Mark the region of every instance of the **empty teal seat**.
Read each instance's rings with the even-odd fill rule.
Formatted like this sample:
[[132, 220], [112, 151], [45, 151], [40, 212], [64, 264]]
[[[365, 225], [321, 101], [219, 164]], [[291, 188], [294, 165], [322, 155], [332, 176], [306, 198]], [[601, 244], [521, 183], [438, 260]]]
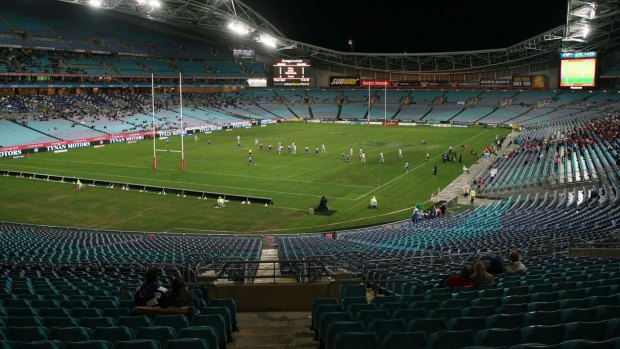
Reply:
[[123, 326], [118, 326], [114, 327], [99, 327], [95, 328], [95, 332], [94, 339], [101, 340], [105, 340], [113, 342], [120, 341], [125, 341], [135, 339], [135, 333], [131, 328]]
[[174, 328], [167, 326], [153, 326], [149, 327], [142, 327], [137, 329], [136, 334], [136, 339], [146, 339], [153, 340], [158, 342], [164, 346], [167, 341], [176, 338], [176, 332]]
[[563, 323], [558, 325], [544, 326], [545, 325], [530, 326], [521, 328], [521, 339], [522, 343], [540, 343], [549, 345], [556, 344], [562, 342], [564, 335], [564, 327]]
[[124, 340], [116, 342], [116, 349], [161, 349], [163, 346], [158, 342], [154, 340], [142, 339], [135, 339], [133, 340]]
[[41, 341], [24, 342], [20, 342], [17, 347], [20, 349], [64, 349], [64, 344], [61, 342], [53, 340], [39, 340]]
[[463, 330], [470, 329], [474, 331], [482, 330], [486, 328], [486, 317], [482, 316], [476, 317], [458, 317], [448, 320], [448, 328], [451, 330]]
[[117, 326], [116, 320], [112, 318], [106, 317], [83, 317], [85, 318], [80, 318], [80, 325], [84, 327], [88, 327], [92, 328], [99, 327], [112, 327]]
[[334, 348], [343, 349], [379, 349], [379, 343], [378, 338], [376, 333], [372, 332], [342, 332], [337, 335], [335, 341]]
[[198, 338], [203, 340], [207, 342], [209, 348], [215, 348], [224, 347], [226, 343], [223, 343], [218, 339], [219, 337], [215, 328], [208, 326], [193, 326], [181, 329], [179, 333], [178, 338]]
[[446, 319], [440, 318], [436, 319], [419, 318], [411, 321], [407, 324], [407, 331], [421, 331], [426, 332], [427, 336], [434, 332], [442, 330], [447, 330], [447, 324]]
[[382, 349], [422, 349], [426, 347], [427, 338], [425, 332], [421, 331], [415, 332], [399, 332], [393, 331], [388, 333], [383, 342]]
[[365, 328], [363, 323], [359, 321], [339, 321], [337, 322], [332, 322], [328, 327], [325, 334], [324, 341], [320, 344], [324, 345], [325, 349], [337, 349], [335, 346], [335, 341], [338, 334], [344, 332], [364, 332]]
[[82, 327], [68, 327], [62, 328], [52, 327], [51, 330], [51, 339], [62, 341], [84, 341], [91, 340], [93, 336], [93, 332], [90, 328]]
[[208, 345], [206, 341], [198, 338], [182, 338], [178, 339], [172, 340], [168, 342], [166, 349], [212, 349]]
[[466, 346], [474, 345], [473, 330], [452, 331], [446, 330], [442, 330], [431, 334], [428, 338], [428, 349], [457, 349]]
[[30, 342], [34, 341], [47, 340], [49, 339], [50, 331], [48, 328], [37, 326], [23, 327], [19, 327], [9, 326], [6, 331], [7, 337], [10, 341], [11, 340], [23, 342]]
[[475, 344], [492, 347], [507, 347], [518, 344], [520, 341], [521, 336], [521, 332], [520, 328], [505, 329], [499, 328], [491, 328], [487, 329], [480, 330], [475, 333]]
[[207, 326], [213, 328], [215, 332], [218, 345], [220, 346], [225, 345], [228, 341], [225, 322], [223, 317], [219, 314], [214, 314], [210, 315], [197, 315], [193, 316], [191, 323], [191, 327], [202, 327]]
[[74, 341], [65, 342], [66, 349], [114, 349], [114, 345], [112, 342], [103, 340], [92, 340], [88, 341], [82, 341], [72, 342]]
[[565, 325], [565, 340], [577, 340], [575, 339], [585, 340], [602, 341], [607, 339], [608, 325], [608, 321], [602, 320], [604, 321], [586, 322], [581, 322], [583, 321], [567, 323]]

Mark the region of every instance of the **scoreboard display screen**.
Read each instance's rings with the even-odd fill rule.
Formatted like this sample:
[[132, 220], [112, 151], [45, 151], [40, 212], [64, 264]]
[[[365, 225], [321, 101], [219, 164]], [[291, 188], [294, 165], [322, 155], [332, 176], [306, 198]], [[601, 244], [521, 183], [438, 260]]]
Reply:
[[571, 55], [567, 54], [561, 55], [560, 68], [560, 86], [572, 88], [595, 87], [596, 85], [596, 70], [597, 60], [596, 55], [587, 55], [587, 53], [574, 53]]
[[301, 59], [282, 59], [273, 65], [273, 86], [292, 87], [299, 87], [310, 86], [310, 64], [309, 60]]

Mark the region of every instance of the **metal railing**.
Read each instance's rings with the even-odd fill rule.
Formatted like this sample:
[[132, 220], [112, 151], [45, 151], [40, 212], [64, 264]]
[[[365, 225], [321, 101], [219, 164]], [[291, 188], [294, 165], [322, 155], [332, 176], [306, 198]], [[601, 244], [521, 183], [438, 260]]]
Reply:
[[[324, 262], [318, 259], [303, 259], [283, 260], [261, 261], [254, 261], [239, 259], [231, 259], [226, 261], [221, 268], [213, 265], [197, 268], [195, 273], [199, 276], [204, 273], [209, 271], [213, 271], [212, 275], [201, 276], [212, 282], [215, 282], [222, 279], [238, 284], [251, 283], [258, 279], [272, 279], [273, 283], [277, 283], [277, 279], [290, 278], [297, 280], [298, 282], [305, 283], [314, 281], [318, 278], [332, 276], [335, 274]], [[257, 275], [259, 265], [266, 265], [271, 265], [271, 273], [268, 275]], [[291, 265], [297, 266], [291, 269]], [[285, 269], [285, 273], [282, 273], [282, 269]]]

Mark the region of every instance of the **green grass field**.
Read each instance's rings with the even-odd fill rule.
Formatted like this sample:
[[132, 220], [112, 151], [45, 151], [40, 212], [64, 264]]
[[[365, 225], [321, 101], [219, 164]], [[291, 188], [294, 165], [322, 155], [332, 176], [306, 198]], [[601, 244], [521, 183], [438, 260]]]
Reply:
[[[447, 185], [463, 171], [460, 163], [442, 164], [441, 155], [451, 144], [458, 152], [462, 143], [468, 146], [462, 161], [469, 167], [476, 159], [468, 149], [480, 150], [494, 141], [496, 134], [505, 135], [510, 131], [504, 129], [408, 127], [390, 127], [328, 124], [285, 123], [276, 125], [202, 135], [197, 143], [190, 137], [185, 138], [186, 172], [180, 171], [180, 153], [158, 151], [158, 170], [152, 168], [152, 141], [147, 140], [132, 144], [116, 144], [98, 148], [82, 148], [63, 153], [41, 153], [18, 159], [0, 159], [0, 168], [4, 169], [108, 180], [273, 198], [274, 205], [269, 207], [231, 202], [223, 209], [214, 208], [215, 201], [95, 187], [75, 192], [73, 185], [0, 176], [0, 220], [62, 226], [141, 231], [294, 233], [329, 230], [392, 221], [409, 217], [412, 205], [429, 201], [432, 192]], [[338, 211], [330, 216], [307, 215], [308, 208], [317, 206], [321, 195], [328, 197], [330, 209]], [[266, 145], [273, 144], [274, 152], [260, 151], [253, 145], [256, 137]], [[342, 161], [341, 154], [351, 148], [355, 151], [350, 165]], [[314, 156], [314, 148], [324, 143], [327, 149], [327, 155]], [[286, 154], [286, 146], [293, 141], [297, 146], [297, 156]], [[369, 199], [374, 195], [379, 200], [379, 209], [368, 209]], [[248, 148], [253, 148], [255, 166], [247, 166]], [[180, 149], [180, 137], [172, 137], [170, 149]], [[358, 155], [361, 146], [367, 155], [367, 164], [361, 164]], [[281, 156], [275, 151], [278, 141], [286, 145]], [[385, 164], [378, 163], [379, 152], [384, 152]], [[432, 168], [437, 162], [439, 175], [433, 177]], [[405, 174], [404, 161], [411, 163], [409, 173]], [[398, 147], [403, 149], [404, 159], [397, 158]], [[241, 135], [242, 148], [237, 147], [236, 135]], [[158, 140], [158, 148], [165, 149], [164, 140]], [[311, 148], [310, 155], [303, 154], [305, 145]], [[429, 152], [432, 160], [426, 163], [424, 155]], [[421, 145], [421, 139], [428, 140], [428, 145]], [[213, 145], [206, 145], [209, 137]]]

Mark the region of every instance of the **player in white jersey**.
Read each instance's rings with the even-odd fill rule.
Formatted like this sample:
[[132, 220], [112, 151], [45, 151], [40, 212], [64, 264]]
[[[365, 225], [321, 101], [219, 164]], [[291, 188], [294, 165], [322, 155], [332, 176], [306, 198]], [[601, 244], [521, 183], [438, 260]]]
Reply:
[[380, 163], [384, 163], [384, 157], [383, 152], [380, 152], [379, 157], [379, 161]]
[[360, 155], [360, 158], [362, 163], [366, 163], [366, 156], [364, 152], [363, 151]]
[[322, 154], [326, 154], [326, 149], [325, 144], [322, 144], [321, 148], [321, 152]]
[[398, 151], [398, 158], [403, 158], [402, 148], [399, 148]]

